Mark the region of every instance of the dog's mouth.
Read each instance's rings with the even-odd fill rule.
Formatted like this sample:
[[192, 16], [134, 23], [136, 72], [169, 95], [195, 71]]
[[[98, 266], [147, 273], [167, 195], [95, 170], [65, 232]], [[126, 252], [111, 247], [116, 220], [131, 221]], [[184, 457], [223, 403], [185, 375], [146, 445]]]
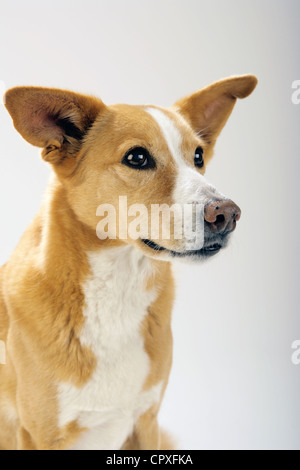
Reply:
[[161, 246], [150, 240], [142, 239], [141, 241], [147, 246], [158, 253], [163, 252], [168, 254], [174, 257], [209, 257], [214, 255], [218, 253], [222, 249], [223, 245], [219, 243], [208, 244], [199, 250], [194, 251], [190, 251], [178, 252], [167, 249]]

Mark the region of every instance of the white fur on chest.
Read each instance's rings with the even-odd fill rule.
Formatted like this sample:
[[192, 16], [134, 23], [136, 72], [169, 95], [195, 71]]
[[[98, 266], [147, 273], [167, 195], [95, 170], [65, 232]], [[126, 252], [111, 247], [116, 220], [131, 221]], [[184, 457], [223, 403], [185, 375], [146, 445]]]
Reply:
[[77, 420], [79, 425], [88, 429], [74, 448], [79, 449], [119, 449], [131, 433], [138, 418], [160, 398], [161, 388], [160, 384], [147, 391], [141, 391], [150, 369], [150, 362], [144, 348], [144, 342], [141, 330], [141, 325], [149, 306], [155, 299], [155, 292], [146, 290], [146, 281], [152, 273], [151, 262], [133, 247], [125, 247], [88, 254], [92, 274], [83, 286], [85, 297], [85, 322], [80, 338], [81, 344], [90, 347], [97, 359], [97, 367], [90, 381], [82, 389], [62, 383], [59, 388], [59, 398], [60, 408], [59, 425], [63, 426], [72, 421]]

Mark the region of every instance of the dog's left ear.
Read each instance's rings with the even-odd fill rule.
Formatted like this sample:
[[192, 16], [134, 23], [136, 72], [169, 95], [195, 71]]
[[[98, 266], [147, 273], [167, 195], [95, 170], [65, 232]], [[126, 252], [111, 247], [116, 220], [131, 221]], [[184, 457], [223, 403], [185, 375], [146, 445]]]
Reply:
[[256, 86], [258, 81], [256, 77], [252, 75], [245, 75], [224, 79], [213, 84], [183, 99], [178, 101], [175, 105], [176, 110], [182, 114], [191, 125], [197, 134], [210, 144], [214, 144], [216, 140], [226, 123], [235, 105], [237, 98], [246, 98], [252, 93]]
[[76, 161], [76, 157], [81, 147], [82, 140], [97, 117], [106, 107], [100, 99], [65, 90], [37, 87], [16, 87], [7, 91], [4, 98], [6, 107], [12, 117], [15, 127], [25, 140], [35, 146], [43, 148], [42, 155], [43, 159], [52, 164], [56, 169], [64, 167], [64, 173], [68, 173]]

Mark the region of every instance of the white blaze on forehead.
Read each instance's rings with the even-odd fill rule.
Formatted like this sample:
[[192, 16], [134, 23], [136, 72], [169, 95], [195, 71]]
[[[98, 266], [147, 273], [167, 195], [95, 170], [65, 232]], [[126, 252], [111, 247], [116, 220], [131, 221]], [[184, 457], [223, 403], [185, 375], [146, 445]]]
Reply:
[[182, 141], [183, 141], [181, 133], [172, 120], [162, 111], [156, 108], [149, 108], [145, 109], [155, 120], [159, 126], [165, 140], [168, 146], [170, 152], [177, 164], [184, 164], [181, 147], [182, 147]]

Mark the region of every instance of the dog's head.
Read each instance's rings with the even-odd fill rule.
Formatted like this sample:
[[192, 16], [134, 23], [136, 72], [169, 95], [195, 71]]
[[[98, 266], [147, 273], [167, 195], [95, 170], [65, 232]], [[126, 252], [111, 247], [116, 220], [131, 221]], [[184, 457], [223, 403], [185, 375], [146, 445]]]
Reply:
[[5, 97], [5, 104], [13, 119], [15, 127], [28, 142], [42, 148], [42, 158], [51, 164], [65, 192], [70, 205], [79, 220], [96, 234], [105, 243], [105, 238], [116, 238], [119, 243], [133, 244], [148, 256], [168, 261], [174, 257], [204, 259], [216, 253], [226, 245], [230, 233], [234, 230], [241, 213], [237, 205], [218, 192], [204, 177], [206, 165], [211, 158], [216, 140], [230, 115], [237, 99], [247, 97], [255, 88], [257, 80], [253, 75], [224, 79], [179, 101], [170, 110], [152, 106], [106, 105], [96, 98], [62, 90], [33, 87], [19, 87], [9, 90]]

